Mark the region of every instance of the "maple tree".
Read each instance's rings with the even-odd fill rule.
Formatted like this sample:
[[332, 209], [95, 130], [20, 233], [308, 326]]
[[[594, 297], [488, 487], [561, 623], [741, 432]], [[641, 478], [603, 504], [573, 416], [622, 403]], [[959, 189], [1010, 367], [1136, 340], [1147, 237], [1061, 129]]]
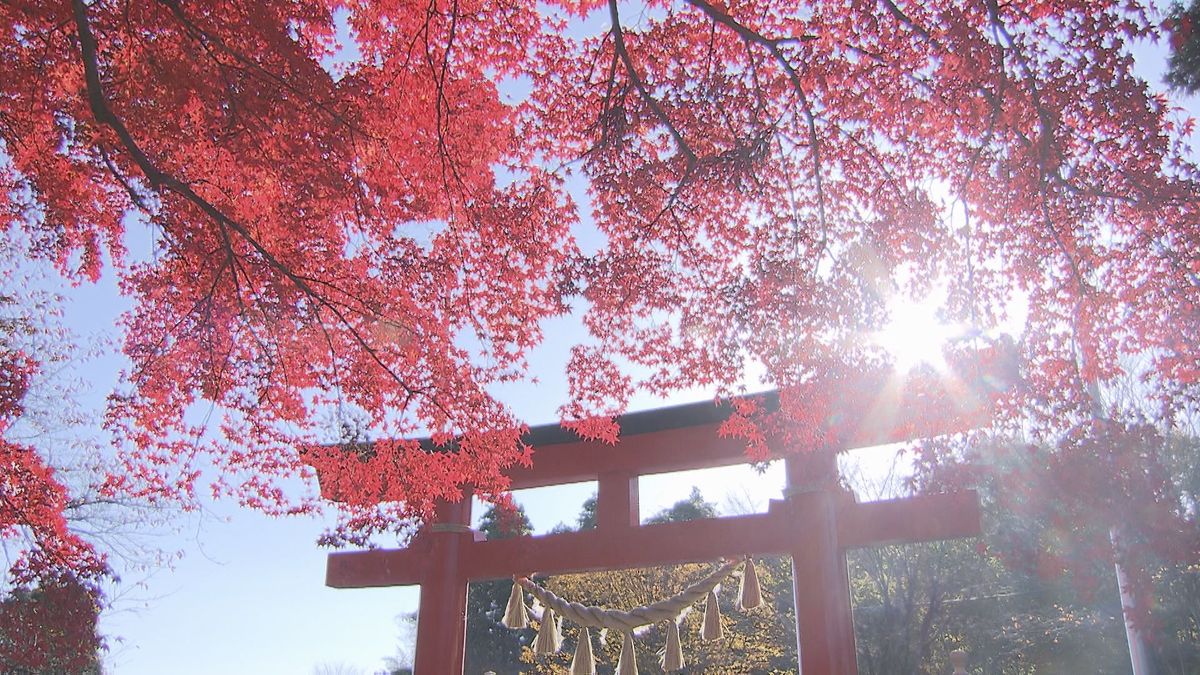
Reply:
[[[106, 556], [95, 546], [106, 538], [89, 541], [71, 523], [85, 507], [68, 489], [63, 470], [78, 468], [58, 466], [44, 453], [43, 440], [34, 438], [42, 429], [38, 416], [41, 400], [30, 400], [32, 388], [46, 385], [43, 370], [60, 367], [65, 351], [54, 347], [63, 334], [52, 318], [55, 312], [53, 295], [14, 287], [9, 268], [0, 264], [0, 548], [8, 564], [0, 589], [0, 663], [5, 673], [98, 672], [98, 654], [103, 644], [96, 631], [101, 579], [109, 574]], [[70, 405], [58, 404], [55, 410], [55, 428], [69, 428], [74, 421]], [[0, 240], [0, 259], [11, 263], [19, 242]], [[61, 395], [70, 389], [59, 387], [56, 393]]]
[[[545, 319], [574, 312], [589, 333], [572, 349], [563, 419], [583, 435], [613, 440], [618, 431], [611, 419], [638, 390], [659, 394], [693, 386], [732, 396], [752, 372], [783, 391], [774, 422], [749, 409], [728, 428], [754, 442], [756, 424], [778, 424], [800, 448], [822, 444], [836, 412], [822, 395], [854, 372], [884, 372], [889, 356], [868, 337], [882, 325], [894, 300], [946, 288], [945, 316], [970, 328], [950, 349], [958, 364], [995, 355], [1001, 320], [1028, 307], [1012, 382], [1001, 383], [998, 422], [1062, 445], [1065, 496], [1113, 495], [1098, 515], [1127, 523], [1138, 556], [1187, 556], [1197, 552], [1195, 528], [1144, 463], [1149, 426], [1170, 427], [1194, 412], [1198, 381], [1197, 170], [1187, 155], [1191, 123], [1132, 73], [1131, 44], [1158, 36], [1157, 18], [1142, 3], [1099, 0], [961, 3], [871, 0], [649, 2], [643, 7], [591, 0], [545, 2], [329, 0], [17, 0], [0, 6], [0, 214], [33, 242], [32, 255], [78, 283], [95, 280], [109, 264], [135, 306], [122, 323], [130, 370], [112, 394], [105, 422], [122, 453], [105, 489], [149, 500], [193, 500], [205, 469], [216, 471], [212, 491], [273, 512], [306, 511], [315, 503], [283, 492], [283, 480], [306, 472], [297, 449], [324, 440], [320, 411], [362, 417], [378, 439], [432, 434], [434, 444], [381, 440], [355, 453], [313, 447], [305, 459], [344, 481], [351, 515], [331, 541], [355, 541], [396, 527], [470, 485], [487, 496], [504, 490], [506, 467], [532, 459], [518, 420], [489, 387], [526, 378]], [[1127, 374], [1130, 355], [1146, 356], [1143, 405], [1131, 409], [1106, 398], [1106, 384]], [[153, 232], [151, 251], [126, 250], [131, 232]], [[49, 494], [44, 523], [54, 523], [60, 498]]]

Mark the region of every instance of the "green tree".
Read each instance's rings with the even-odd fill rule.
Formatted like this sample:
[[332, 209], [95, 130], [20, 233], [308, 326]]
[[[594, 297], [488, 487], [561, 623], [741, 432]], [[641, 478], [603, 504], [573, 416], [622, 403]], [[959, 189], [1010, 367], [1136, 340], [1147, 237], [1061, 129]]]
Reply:
[[[951, 472], [955, 483], [979, 488], [984, 508], [985, 537], [975, 541], [963, 540], [855, 550], [849, 557], [860, 672], [869, 675], [950, 672], [945, 656], [950, 649], [965, 647], [979, 673], [1129, 673], [1129, 662], [1122, 613], [1111, 556], [1100, 556], [1089, 565], [1070, 564], [1084, 540], [1107, 536], [1107, 529], [1060, 511], [1054, 487], [1053, 451], [1037, 444], [991, 442], [986, 448], [973, 448], [917, 478], [919, 486], [939, 487], [939, 471]], [[1154, 583], [1155, 604], [1148, 626], [1150, 654], [1156, 673], [1170, 675], [1200, 672], [1200, 640], [1196, 608], [1200, 606], [1200, 565], [1163, 562], [1158, 570], [1147, 570]], [[1160, 457], [1181, 510], [1194, 516], [1200, 476], [1196, 438], [1170, 437], [1162, 447]]]
[[716, 505], [704, 499], [698, 488], [694, 485], [688, 497], [659, 512], [646, 520], [646, 524], [654, 524], [672, 522], [680, 522], [701, 519], [718, 517], [719, 514]]
[[960, 647], [968, 651], [973, 665], [987, 673], [1029, 673], [1052, 672], [1119, 674], [1128, 672], [1120, 605], [1112, 578], [1095, 597], [1083, 597], [1067, 582], [1011, 571], [996, 558], [980, 553], [971, 541], [949, 541], [862, 549], [850, 552], [849, 571], [854, 602], [859, 672], [863, 675], [924, 674], [941, 675], [950, 671], [947, 652]]
[[[533, 633], [529, 630], [512, 630], [501, 624], [511, 587], [511, 580], [495, 580], [475, 583], [471, 585], [468, 597], [466, 650], [464, 656], [464, 672], [476, 674], [491, 670], [500, 675], [512, 675], [521, 671], [516, 667], [523, 647], [531, 643]], [[523, 508], [519, 506], [511, 510], [490, 506], [481, 517], [480, 530], [491, 540], [527, 535], [532, 532], [532, 526]]]
[[96, 589], [68, 575], [42, 579], [37, 586], [14, 588], [0, 603], [0, 671], [8, 675], [94, 675], [100, 673], [100, 652], [104, 644], [95, 627], [99, 609]]
[[400, 614], [395, 619], [399, 634], [395, 652], [392, 656], [384, 657], [385, 671], [390, 675], [412, 675], [412, 669], [416, 634], [417, 612]]
[[[1154, 616], [1159, 627], [1159, 635], [1152, 641], [1151, 660], [1157, 672], [1171, 675], [1200, 672], [1200, 562], [1192, 561], [1184, 563], [1164, 566], [1154, 577], [1155, 598], [1156, 602]], [[1194, 523], [1200, 512], [1200, 440], [1193, 431], [1190, 435], [1177, 435], [1168, 438], [1164, 448], [1164, 460], [1179, 497], [1181, 510], [1190, 515]]]
[[1200, 25], [1200, 0], [1193, 0], [1187, 7], [1178, 2], [1173, 4], [1168, 18], [1164, 23], [1169, 38], [1170, 52], [1165, 80], [1172, 87], [1193, 94], [1200, 90], [1200, 33], [1196, 33]]
[[[652, 524], [668, 522], [679, 522], [704, 518], [713, 518], [719, 515], [715, 505], [705, 500], [697, 487], [693, 487], [688, 497], [646, 519], [646, 524]], [[579, 531], [595, 529], [597, 522], [597, 493], [593, 494], [583, 502], [577, 521]]]
[[598, 497], [597, 493], [593, 493], [590, 497], [583, 502], [580, 513], [577, 519], [578, 530], [583, 531], [595, 529], [597, 527], [598, 519], [597, 510], [598, 506]]

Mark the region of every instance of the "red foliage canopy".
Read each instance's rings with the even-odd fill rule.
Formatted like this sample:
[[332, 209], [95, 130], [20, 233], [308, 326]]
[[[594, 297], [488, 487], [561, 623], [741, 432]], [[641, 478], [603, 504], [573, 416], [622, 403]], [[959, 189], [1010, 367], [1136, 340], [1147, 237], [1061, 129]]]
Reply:
[[[530, 458], [511, 411], [488, 394], [490, 384], [524, 377], [544, 319], [575, 310], [588, 329], [567, 366], [572, 395], [562, 414], [584, 433], [611, 434], [601, 418], [621, 410], [634, 390], [665, 392], [699, 385], [729, 395], [760, 365], [768, 383], [785, 389], [878, 367], [887, 356], [866, 337], [883, 323], [891, 299], [947, 286], [946, 316], [977, 329], [960, 351], [984, 344], [1005, 316], [1027, 300], [1026, 329], [1017, 341], [1022, 378], [1002, 402], [1002, 423], [1073, 443], [1063, 461], [1090, 463], [1094, 455], [1072, 435], [1102, 418], [1121, 425], [1137, 416], [1168, 426], [1191, 412], [1197, 392], [1200, 319], [1200, 182], [1184, 146], [1191, 125], [1132, 73], [1131, 43], [1156, 36], [1156, 22], [1139, 3], [1122, 0], [717, 2], [550, 2], [331, 0], [17, 0], [0, 8], [0, 213], [37, 242], [34, 253], [74, 279], [94, 279], [110, 259], [136, 306], [125, 322], [131, 371], [111, 400], [107, 423], [124, 447], [125, 470], [113, 474], [110, 489], [188, 498], [203, 466], [216, 465], [222, 490], [269, 510], [303, 509], [280, 492], [278, 479], [301, 471], [296, 448], [319, 437], [321, 409], [358, 410], [379, 434], [463, 436], [455, 452], [429, 452], [410, 442], [385, 443], [370, 451], [369, 495], [382, 481], [401, 504], [359, 514], [353, 526], [386, 527], [471, 483], [490, 493], [503, 489], [505, 467]], [[799, 438], [824, 425], [821, 401], [787, 396]], [[1105, 397], [1111, 383], [1144, 375], [1136, 411]], [[145, 223], [156, 236], [150, 256], [128, 256], [125, 234]], [[220, 411], [219, 433], [206, 435], [196, 422], [210, 404]]]

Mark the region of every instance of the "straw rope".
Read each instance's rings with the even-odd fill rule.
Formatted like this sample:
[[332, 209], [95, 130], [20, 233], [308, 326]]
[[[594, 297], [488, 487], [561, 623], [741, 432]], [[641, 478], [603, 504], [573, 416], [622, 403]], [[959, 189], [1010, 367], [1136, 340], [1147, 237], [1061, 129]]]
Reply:
[[700, 600], [732, 574], [744, 561], [743, 557], [726, 563], [713, 573], [669, 598], [627, 611], [608, 609], [566, 601], [527, 578], [521, 577], [514, 580], [555, 613], [578, 625], [627, 632], [635, 628], [669, 619], [673, 620], [686, 608]]

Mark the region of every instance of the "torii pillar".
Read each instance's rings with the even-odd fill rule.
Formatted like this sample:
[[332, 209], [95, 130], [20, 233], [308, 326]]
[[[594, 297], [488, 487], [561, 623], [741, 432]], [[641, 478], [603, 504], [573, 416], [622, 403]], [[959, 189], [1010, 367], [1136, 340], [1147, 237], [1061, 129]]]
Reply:
[[[876, 445], [933, 434], [896, 412], [905, 409], [897, 394], [881, 391], [840, 446], [785, 457], [787, 480], [782, 499], [772, 501], [768, 513], [640, 526], [638, 476], [745, 463], [744, 441], [721, 437], [717, 430], [729, 413], [708, 402], [631, 414], [621, 418], [622, 440], [615, 446], [581, 440], [556, 425], [532, 429], [525, 440], [536, 449], [533, 467], [513, 470], [513, 490], [592, 480], [598, 482], [597, 526], [595, 530], [489, 541], [470, 529], [470, 499], [440, 505], [435, 521], [425, 526], [406, 549], [331, 553], [328, 559], [326, 584], [337, 589], [421, 584], [415, 665], [417, 675], [462, 674], [468, 585], [472, 582], [537, 572], [557, 574], [699, 562], [740, 555], [788, 555], [792, 556], [799, 660], [804, 675], [853, 675], [858, 671], [845, 554], [850, 548], [973, 536], [980, 534], [979, 503], [974, 491], [858, 504], [837, 481], [836, 450]], [[957, 421], [939, 420], [937, 432], [946, 433], [974, 420], [974, 410]], [[887, 410], [886, 424], [869, 412]], [[962, 412], [961, 404], [952, 401], [947, 409]], [[879, 406], [880, 395], [895, 398]]]
[[[803, 459], [786, 460], [787, 486], [784, 491], [784, 500], [776, 508], [791, 520], [796, 534], [791, 552], [796, 619], [798, 660], [804, 673], [857, 673], [855, 642], [845, 549], [840, 544], [837, 531], [839, 506], [853, 506], [854, 496], [838, 491], [836, 458], [829, 453]], [[977, 521], [965, 523], [967, 531], [978, 525]]]
[[462, 673], [464, 665], [465, 635], [468, 582], [460, 569], [461, 554], [475, 539], [470, 527], [471, 513], [471, 500], [468, 494], [458, 503], [444, 502], [439, 505], [435, 522], [429, 525], [423, 535], [429, 539], [428, 559], [436, 563], [422, 583], [418, 615], [417, 636], [430, 636], [425, 639], [418, 637], [418, 649], [415, 655], [414, 672], [424, 666], [426, 673]]

